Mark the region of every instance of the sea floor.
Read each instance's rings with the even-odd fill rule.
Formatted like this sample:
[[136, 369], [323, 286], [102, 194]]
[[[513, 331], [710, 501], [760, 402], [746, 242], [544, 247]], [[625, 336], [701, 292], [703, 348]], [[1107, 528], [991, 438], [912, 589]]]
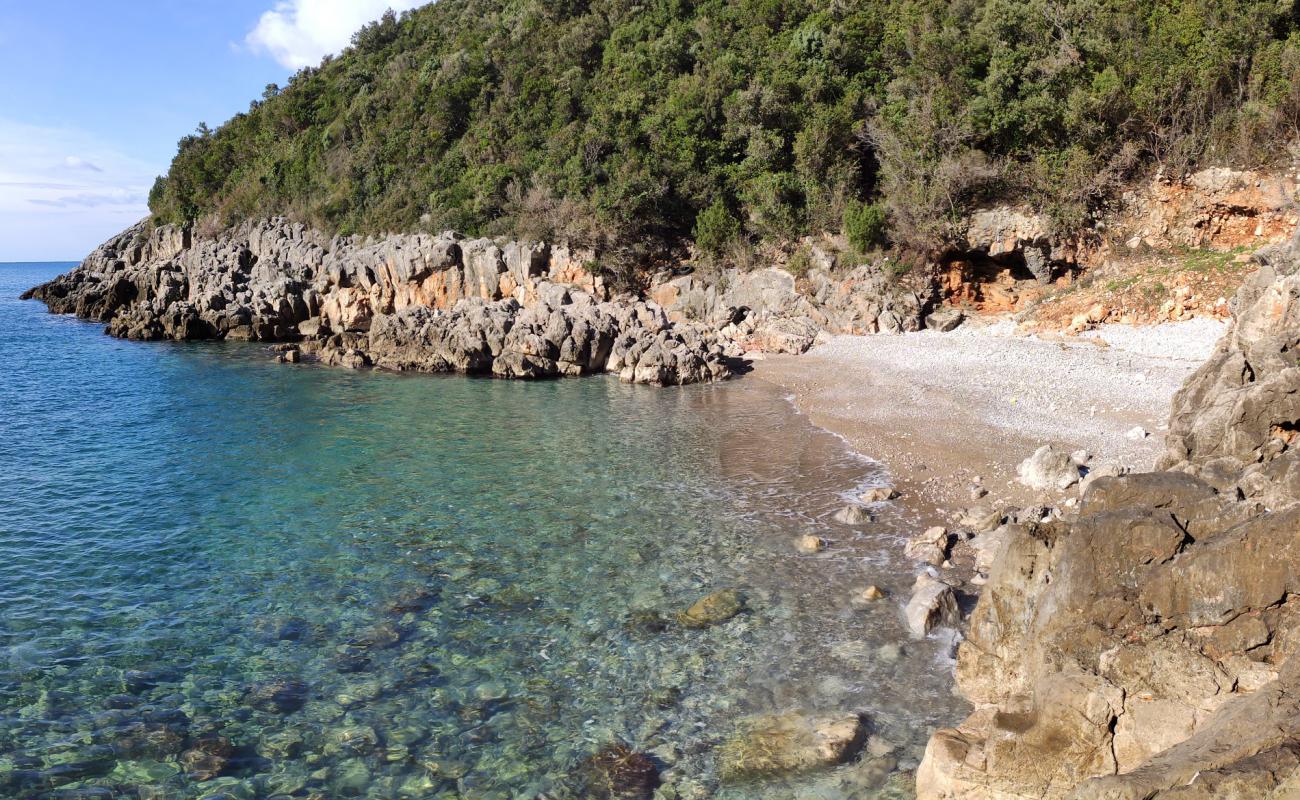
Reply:
[[[930, 731], [965, 714], [951, 687], [951, 640], [908, 638], [900, 613], [914, 574], [900, 549], [918, 521], [902, 503], [879, 506], [875, 523], [851, 528], [831, 520], [857, 488], [886, 481], [884, 470], [796, 414], [780, 391], [758, 380], [663, 391], [596, 378], [538, 383], [402, 376], [275, 364], [256, 346], [125, 343], [15, 296], [57, 268], [0, 266], [0, 468], [10, 486], [0, 497], [0, 797], [155, 798], [559, 798], [583, 796], [583, 763], [615, 742], [649, 755], [661, 771], [661, 798], [863, 798], [904, 796]], [[792, 779], [726, 783], [718, 775], [717, 752], [746, 715], [790, 711], [862, 714], [873, 737], [869, 752], [851, 764]], [[717, 627], [685, 629], [675, 615], [706, 593], [739, 588], [748, 610]], [[864, 610], [848, 600], [867, 583], [885, 588], [888, 598]], [[803, 556], [793, 542], [808, 532], [829, 540], [823, 553]]]

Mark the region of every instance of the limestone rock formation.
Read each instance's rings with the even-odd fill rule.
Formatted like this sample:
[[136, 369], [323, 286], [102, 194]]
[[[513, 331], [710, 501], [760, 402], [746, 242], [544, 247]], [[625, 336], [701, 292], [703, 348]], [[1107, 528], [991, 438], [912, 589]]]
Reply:
[[715, 280], [707, 280], [695, 275], [658, 277], [650, 289], [650, 298], [663, 307], [674, 321], [705, 321], [747, 350], [771, 352], [802, 353], [814, 345], [823, 333], [865, 334], [916, 331], [925, 327], [926, 316], [938, 301], [937, 286], [925, 275], [891, 276], [879, 265], [858, 266], [843, 274], [833, 274], [827, 259], [800, 279], [777, 267], [750, 271], [727, 269]]
[[916, 579], [911, 596], [904, 610], [907, 623], [914, 637], [922, 638], [939, 626], [956, 626], [960, 621], [960, 612], [953, 589], [943, 582], [927, 573], [921, 573]]
[[1047, 221], [1041, 216], [1025, 210], [1002, 206], [976, 212], [966, 222], [964, 237], [966, 250], [980, 253], [996, 261], [1014, 261], [1019, 263], [1041, 283], [1049, 283], [1060, 273], [1071, 267], [1076, 259], [1072, 248], [1052, 235]]
[[1164, 472], [1096, 477], [1088, 481], [1077, 516], [1048, 522], [1014, 520], [987, 537], [979, 559], [989, 576], [958, 657], [957, 684], [976, 709], [964, 723], [933, 735], [917, 777], [920, 798], [1076, 798], [1083, 800], [1294, 797], [1300, 786], [1300, 628], [1300, 510], [1292, 432], [1300, 415], [1300, 375], [1295, 354], [1300, 334], [1296, 249], [1261, 252], [1259, 270], [1234, 300], [1236, 321], [1210, 362], [1190, 379], [1174, 403]]
[[673, 322], [656, 304], [628, 299], [611, 300], [600, 278], [587, 271], [572, 251], [540, 244], [465, 239], [454, 234], [389, 236], [378, 240], [338, 237], [331, 239], [305, 226], [274, 219], [246, 223], [214, 238], [196, 239], [188, 230], [139, 224], [102, 245], [77, 269], [27, 293], [54, 311], [108, 323], [108, 333], [130, 339], [294, 341], [307, 338], [325, 364], [432, 372], [455, 371], [525, 379], [612, 371], [626, 381], [662, 385], [718, 380], [732, 374], [728, 362], [738, 351], [702, 325]]
[[947, 560], [948, 552], [951, 542], [949, 533], [944, 527], [931, 527], [911, 538], [905, 546], [904, 553], [907, 558], [934, 566], [940, 566]]
[[1300, 258], [1296, 257], [1297, 247], [1269, 247], [1256, 255], [1261, 269], [1247, 280], [1232, 302], [1235, 323], [1211, 357], [1187, 382], [1174, 399], [1166, 454], [1159, 466], [1193, 472], [1221, 490], [1276, 507], [1300, 497], [1300, 457], [1293, 445], [1300, 428], [1300, 360]]

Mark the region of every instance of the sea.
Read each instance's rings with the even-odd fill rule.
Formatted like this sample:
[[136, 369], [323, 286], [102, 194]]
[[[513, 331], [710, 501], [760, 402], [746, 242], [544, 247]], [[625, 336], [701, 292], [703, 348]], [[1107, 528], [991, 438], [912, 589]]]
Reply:
[[[104, 336], [102, 325], [56, 315], [18, 295], [74, 264], [0, 264], [0, 668], [0, 798], [256, 799], [413, 798], [508, 800], [652, 796], [665, 800], [906, 798], [930, 731], [961, 719], [966, 709], [952, 691], [952, 638], [910, 639], [900, 612], [915, 572], [900, 550], [917, 523], [903, 502], [881, 507], [871, 525], [850, 528], [831, 518], [857, 491], [887, 482], [886, 469], [801, 417], [781, 390], [756, 379], [670, 389], [626, 385], [609, 376], [536, 382], [393, 374], [278, 363], [258, 344], [126, 342]], [[871, 739], [850, 763], [793, 774], [726, 777], [721, 761], [749, 720], [772, 714], [860, 716]], [[745, 611], [710, 628], [684, 627], [678, 614], [703, 597], [731, 588], [743, 598]], [[612, 753], [653, 765], [655, 775], [631, 788], [602, 781]], [[860, 609], [850, 598], [868, 583], [885, 588], [887, 599]], [[808, 533], [828, 541], [823, 553], [804, 554], [793, 543]]]

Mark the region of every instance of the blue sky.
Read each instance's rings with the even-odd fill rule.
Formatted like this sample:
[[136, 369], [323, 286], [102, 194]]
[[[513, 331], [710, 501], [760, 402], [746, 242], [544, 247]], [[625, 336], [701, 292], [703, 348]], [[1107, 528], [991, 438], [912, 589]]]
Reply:
[[79, 260], [97, 244], [147, 214], [145, 199], [155, 176], [165, 171], [179, 138], [203, 122], [215, 126], [246, 107], [270, 82], [283, 83], [295, 70], [345, 46], [352, 32], [390, 7], [400, 10], [421, 4], [417, 0], [0, 0], [0, 261]]

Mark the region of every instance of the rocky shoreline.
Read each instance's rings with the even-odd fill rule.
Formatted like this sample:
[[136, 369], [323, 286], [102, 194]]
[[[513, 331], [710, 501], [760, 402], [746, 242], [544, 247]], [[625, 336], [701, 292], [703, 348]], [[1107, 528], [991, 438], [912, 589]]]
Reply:
[[1296, 608], [1300, 483], [1293, 433], [1300, 414], [1300, 373], [1294, 351], [1300, 340], [1300, 253], [1295, 246], [1266, 248], [1255, 256], [1259, 268], [1233, 300], [1234, 322], [1209, 361], [1189, 379], [1174, 400], [1164, 455], [1155, 472], [1097, 476], [1063, 453], [1039, 452], [1022, 467], [1022, 481], [1059, 493], [1052, 507], [997, 514], [974, 539], [982, 590], [957, 657], [956, 683], [976, 709], [961, 725], [934, 734], [917, 777], [921, 798], [1292, 798], [1300, 789], [1300, 705], [1296, 703]]
[[[1300, 790], [1300, 705], [1294, 702], [1296, 636], [1300, 466], [1293, 444], [1300, 422], [1300, 243], [1257, 252], [1257, 270], [1231, 303], [1233, 323], [1211, 357], [1175, 396], [1164, 454], [1154, 472], [1130, 473], [1047, 447], [1025, 462], [1019, 479], [1043, 499], [1032, 507], [970, 508], [949, 527], [930, 527], [907, 546], [921, 567], [904, 613], [915, 636], [939, 627], [966, 628], [956, 666], [957, 687], [976, 709], [961, 725], [934, 733], [916, 778], [920, 798], [1136, 798], [1287, 797]], [[839, 280], [815, 270], [795, 292], [793, 275], [764, 269], [734, 283], [671, 276], [652, 285], [646, 299], [612, 295], [581, 253], [539, 245], [414, 235], [375, 241], [334, 238], [273, 219], [200, 242], [181, 229], [136, 227], [102, 246], [76, 270], [28, 293], [54, 311], [108, 323], [109, 334], [132, 339], [227, 339], [278, 342], [282, 361], [312, 358], [338, 366], [535, 378], [610, 372], [626, 381], [663, 385], [725, 379], [751, 350], [803, 352], [831, 331], [857, 332], [947, 327], [931, 296], [882, 279], [874, 267], [862, 267]], [[967, 620], [956, 590], [983, 586]], [[969, 585], [953, 579], [945, 566], [969, 570]]]
[[731, 374], [734, 353], [703, 326], [674, 324], [660, 310], [642, 302], [603, 300], [603, 285], [562, 248], [464, 239], [451, 234], [396, 236], [374, 243], [327, 237], [306, 227], [278, 220], [248, 223], [213, 239], [196, 239], [188, 230], [139, 224], [102, 245], [76, 269], [24, 295], [45, 302], [51, 311], [107, 323], [109, 335], [138, 340], [236, 340], [297, 343], [284, 352], [318, 358], [329, 365], [531, 378], [611, 372], [628, 381], [664, 385], [723, 379]]

